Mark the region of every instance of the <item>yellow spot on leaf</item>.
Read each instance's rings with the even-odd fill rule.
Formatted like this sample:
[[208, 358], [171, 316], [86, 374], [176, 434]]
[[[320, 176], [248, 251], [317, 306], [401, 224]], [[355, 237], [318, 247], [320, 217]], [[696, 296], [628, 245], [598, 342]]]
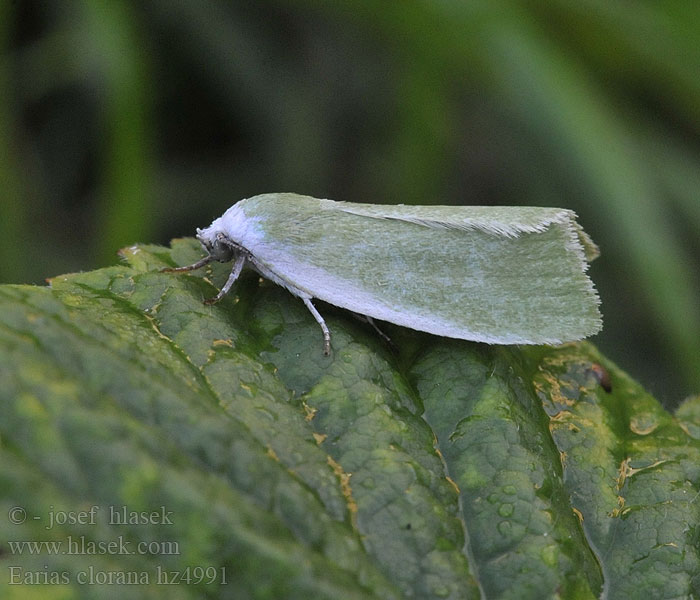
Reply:
[[314, 417], [317, 412], [317, 409], [309, 406], [306, 402], [303, 402], [302, 405], [305, 412], [305, 421], [310, 422]]
[[562, 467], [562, 468], [566, 468], [566, 464], [568, 457], [567, 453], [563, 451], [558, 452], [560, 456], [560, 460]]
[[550, 421], [559, 422], [567, 421], [573, 417], [573, 414], [569, 411], [565, 411], [563, 410], [550, 417]]
[[343, 469], [340, 464], [335, 461], [332, 457], [328, 456], [327, 458], [327, 462], [340, 482], [341, 492], [345, 498], [353, 527], [357, 529], [357, 524], [356, 520], [358, 507], [356, 502], [353, 497], [350, 483], [351, 473], [346, 473]]
[[654, 468], [669, 461], [666, 460], [658, 460], [648, 465], [637, 468], [633, 468], [630, 466], [631, 458], [628, 457], [621, 463], [617, 480], [617, 489], [621, 490], [627, 479], [643, 471]]
[[618, 506], [608, 513], [608, 517], [615, 518], [621, 516], [629, 512], [630, 508], [625, 508], [625, 498], [621, 496], [617, 497]]
[[626, 479], [628, 475], [630, 469], [629, 464], [632, 459], [628, 457], [621, 462], [618, 472], [618, 476], [616, 480], [616, 486], [617, 490], [621, 490], [624, 485]]
[[451, 484], [457, 493], [458, 494], [462, 493], [461, 492], [458, 486], [454, 480], [448, 476], [446, 476], [447, 481]]

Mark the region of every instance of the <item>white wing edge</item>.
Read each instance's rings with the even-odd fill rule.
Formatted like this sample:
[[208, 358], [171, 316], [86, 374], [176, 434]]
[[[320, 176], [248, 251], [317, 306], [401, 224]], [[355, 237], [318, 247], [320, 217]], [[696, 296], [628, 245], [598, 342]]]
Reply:
[[[576, 213], [569, 209], [544, 209], [553, 211], [551, 215], [535, 223], [512, 223], [477, 217], [466, 217], [459, 221], [444, 221], [434, 218], [422, 218], [418, 216], [402, 215], [390, 210], [397, 205], [387, 205], [385, 215], [375, 209], [381, 205], [372, 205], [372, 210], [363, 210], [363, 205], [343, 202], [325, 200], [330, 204], [326, 207], [369, 218], [398, 220], [432, 228], [454, 229], [461, 230], [479, 230], [491, 234], [509, 237], [517, 237], [521, 234], [543, 232], [553, 224], [569, 224], [576, 222]], [[411, 207], [407, 210], [426, 207]], [[433, 208], [446, 208], [444, 207], [429, 207]]]

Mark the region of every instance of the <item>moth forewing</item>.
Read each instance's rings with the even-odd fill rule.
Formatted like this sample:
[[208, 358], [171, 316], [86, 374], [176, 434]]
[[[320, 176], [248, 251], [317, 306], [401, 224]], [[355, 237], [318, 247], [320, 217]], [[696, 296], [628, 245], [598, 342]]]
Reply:
[[[577, 223], [572, 210], [530, 207], [501, 207], [389, 206], [337, 202], [290, 194], [266, 194], [238, 202], [197, 236], [208, 250], [216, 252], [218, 243], [245, 249], [250, 263], [262, 274], [301, 297], [324, 332], [324, 350], [329, 350], [330, 332], [310, 300], [314, 297], [357, 313], [437, 335], [497, 344], [554, 344], [581, 339], [600, 331], [599, 297], [585, 271], [597, 248]], [[231, 288], [228, 284], [218, 298]]]

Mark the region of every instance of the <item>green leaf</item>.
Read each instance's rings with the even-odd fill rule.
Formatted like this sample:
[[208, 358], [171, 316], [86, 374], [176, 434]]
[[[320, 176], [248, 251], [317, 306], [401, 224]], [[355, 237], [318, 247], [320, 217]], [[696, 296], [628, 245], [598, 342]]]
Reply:
[[[139, 245], [121, 251], [128, 264], [53, 278], [50, 287], [0, 286], [0, 582], [3, 598], [511, 598], [681, 597], [700, 595], [700, 397], [688, 399], [673, 416], [587, 343], [522, 349], [446, 340], [386, 325], [400, 351], [390, 350], [369, 326], [326, 304], [320, 307], [333, 333], [333, 355], [323, 357], [321, 331], [302, 303], [278, 287], [245, 274], [232, 294], [213, 307], [202, 304], [226, 278], [227, 264], [184, 275], [159, 273], [161, 266], [191, 263], [201, 254], [196, 241], [176, 240], [172, 249]], [[607, 393], [599, 384], [596, 364], [609, 370], [614, 391]], [[168, 576], [178, 575], [177, 585], [163, 585]], [[121, 585], [129, 577], [142, 583]]]

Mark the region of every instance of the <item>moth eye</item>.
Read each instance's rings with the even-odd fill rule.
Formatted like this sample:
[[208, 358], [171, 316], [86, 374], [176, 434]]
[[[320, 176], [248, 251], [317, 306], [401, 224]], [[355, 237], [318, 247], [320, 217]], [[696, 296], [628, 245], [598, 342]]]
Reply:
[[233, 257], [234, 252], [231, 247], [227, 244], [222, 242], [221, 239], [217, 237], [217, 239], [214, 243], [209, 250], [210, 254], [218, 261], [222, 262], [226, 262], [230, 261]]

